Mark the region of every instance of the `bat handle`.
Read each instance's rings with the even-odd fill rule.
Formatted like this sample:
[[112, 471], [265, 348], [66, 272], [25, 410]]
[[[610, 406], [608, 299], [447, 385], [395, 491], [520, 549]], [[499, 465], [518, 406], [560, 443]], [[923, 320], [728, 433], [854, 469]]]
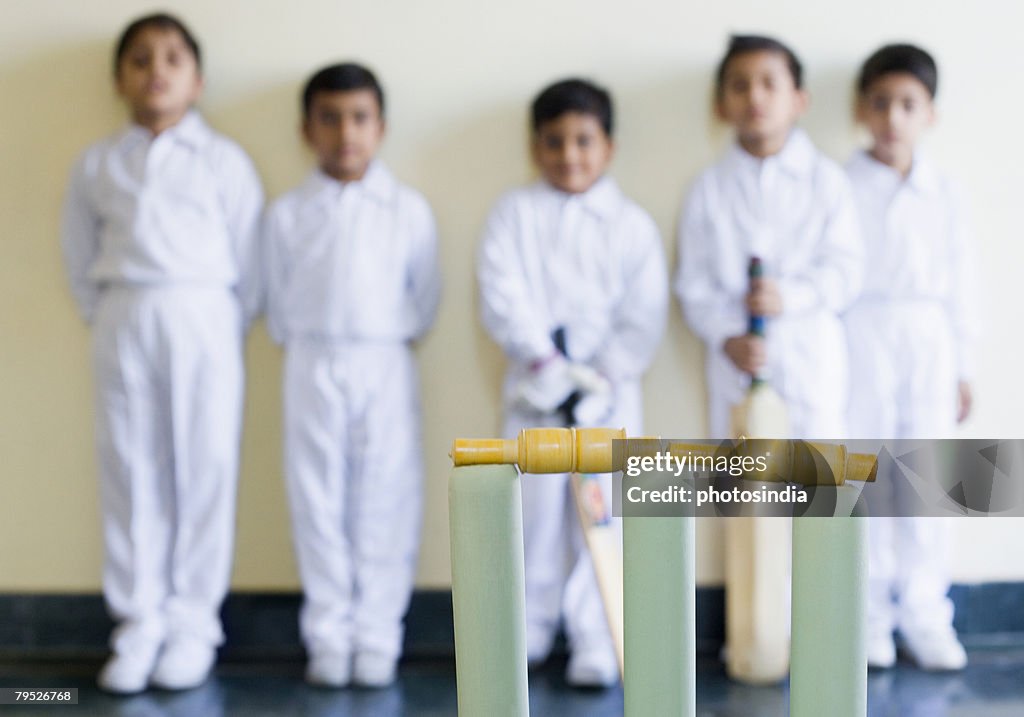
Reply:
[[748, 329], [748, 333], [755, 336], [764, 337], [766, 333], [766, 317], [762, 316], [751, 315], [749, 318]]
[[[760, 257], [751, 256], [748, 266], [748, 272], [749, 288], [753, 289], [754, 283], [763, 277], [764, 273], [763, 265]], [[766, 316], [752, 314], [749, 316], [748, 333], [757, 336], [764, 337], [766, 333]]]
[[[766, 326], [767, 320], [765, 316], [752, 314], [749, 316], [748, 329], [748, 334], [764, 338], [766, 335]], [[762, 277], [764, 272], [761, 259], [757, 256], [751, 256], [748, 266], [748, 278], [752, 289], [754, 282]], [[763, 372], [752, 373], [751, 387], [765, 383], [767, 379]]]

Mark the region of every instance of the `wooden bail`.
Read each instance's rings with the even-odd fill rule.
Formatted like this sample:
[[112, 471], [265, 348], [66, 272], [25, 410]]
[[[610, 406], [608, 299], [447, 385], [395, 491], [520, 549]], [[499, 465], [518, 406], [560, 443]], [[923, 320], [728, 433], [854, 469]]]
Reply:
[[[494, 464], [517, 464], [523, 473], [607, 473], [623, 469], [613, 459], [613, 441], [626, 439], [625, 429], [595, 428], [528, 428], [521, 431], [516, 439], [456, 439], [450, 454], [455, 466]], [[877, 458], [871, 454], [849, 453], [845, 445], [811, 442], [798, 451], [795, 442], [787, 440], [753, 440], [742, 442], [735, 448], [740, 455], [757, 448], [771, 453], [768, 471], [744, 476], [759, 480], [788, 480], [806, 485], [829, 482], [842, 486], [847, 481], [875, 481], [877, 472]], [[675, 456], [696, 455], [715, 455], [718, 449], [712, 444], [671, 443], [668, 450]]]
[[516, 439], [455, 439], [450, 455], [455, 466], [490, 464], [517, 464], [523, 473], [564, 473], [569, 472], [604, 473], [616, 470], [613, 464], [613, 440], [626, 438], [625, 429], [591, 428], [524, 428]]
[[626, 439], [626, 429], [590, 428], [575, 428], [576, 443], [575, 472], [582, 473], [606, 473], [621, 470], [622, 465], [614, 465], [613, 452], [613, 441]]

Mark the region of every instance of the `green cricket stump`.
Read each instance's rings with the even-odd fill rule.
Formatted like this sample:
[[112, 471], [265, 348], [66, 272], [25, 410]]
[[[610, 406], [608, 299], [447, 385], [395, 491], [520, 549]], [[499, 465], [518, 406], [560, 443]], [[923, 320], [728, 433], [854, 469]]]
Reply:
[[859, 493], [853, 486], [836, 487], [837, 508], [834, 517], [801, 517], [793, 519], [792, 631], [790, 689], [790, 717], [863, 717], [867, 711], [866, 609], [867, 589], [867, 520], [850, 516]]
[[[526, 651], [524, 553], [519, 473], [513, 465], [465, 465], [452, 470], [449, 486], [452, 573], [459, 711], [463, 717], [524, 716], [529, 714]], [[819, 485], [817, 497], [825, 500], [835, 495], [833, 517], [797, 517], [793, 522], [792, 625], [790, 691], [790, 715], [797, 717], [862, 717], [866, 714], [867, 692], [866, 641], [867, 520], [851, 516], [859, 494], [857, 487], [844, 485], [830, 490]], [[623, 539], [625, 666], [625, 712], [628, 717], [692, 717], [696, 715], [694, 517], [624, 518]], [[551, 441], [522, 454], [529, 460], [538, 447], [566, 462], [565, 442]], [[509, 459], [506, 442], [487, 442], [487, 459]]]
[[449, 510], [458, 710], [460, 717], [529, 716], [525, 611], [524, 552], [520, 479], [516, 467], [509, 465], [479, 465], [453, 468], [449, 483]]
[[696, 712], [695, 594], [695, 519], [690, 517], [628, 517], [623, 519], [624, 682], [624, 704], [626, 717], [693, 717]]

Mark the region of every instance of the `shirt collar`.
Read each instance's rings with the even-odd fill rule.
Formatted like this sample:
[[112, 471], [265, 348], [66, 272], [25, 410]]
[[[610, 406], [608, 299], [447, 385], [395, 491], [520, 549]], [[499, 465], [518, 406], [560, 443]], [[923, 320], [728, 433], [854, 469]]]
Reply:
[[587, 191], [577, 194], [569, 194], [554, 187], [542, 180], [540, 184], [544, 190], [556, 196], [562, 201], [575, 201], [588, 211], [603, 220], [609, 219], [616, 215], [621, 205], [623, 197], [622, 193], [614, 179], [606, 175], [599, 178]]
[[[178, 123], [164, 131], [160, 136], [165, 136], [193, 148], [197, 148], [203, 145], [211, 135], [212, 131], [196, 110], [189, 110]], [[154, 138], [152, 133], [148, 128], [132, 123], [122, 132], [121, 145], [129, 149], [136, 146], [140, 143], [150, 141]]]
[[814, 167], [817, 151], [806, 133], [801, 128], [793, 128], [790, 133], [782, 149], [776, 154], [763, 159], [753, 156], [741, 147], [738, 142], [733, 144], [727, 154], [727, 161], [740, 169], [751, 170], [758, 170], [766, 163], [774, 163], [785, 172], [796, 177], [802, 177], [811, 173]]
[[362, 179], [351, 182], [342, 182], [328, 175], [318, 168], [313, 171], [309, 179], [310, 186], [314, 192], [324, 191], [339, 192], [348, 186], [357, 188], [373, 199], [381, 203], [387, 203], [393, 196], [397, 182], [387, 167], [380, 160], [372, 160]]
[[395, 189], [396, 181], [390, 171], [378, 160], [372, 160], [364, 176], [360, 182], [364, 190], [371, 196], [383, 203], [391, 199]]
[[938, 176], [931, 162], [919, 153], [914, 155], [910, 173], [905, 180], [909, 186], [921, 192], [928, 193], [934, 191], [938, 184]]
[[904, 178], [893, 168], [877, 160], [867, 150], [863, 150], [854, 155], [853, 166], [856, 171], [864, 172], [875, 181], [891, 182], [898, 186], [905, 186], [915, 191], [926, 193], [933, 192], [938, 185], [938, 175], [931, 161], [920, 153], [914, 154], [910, 173]]

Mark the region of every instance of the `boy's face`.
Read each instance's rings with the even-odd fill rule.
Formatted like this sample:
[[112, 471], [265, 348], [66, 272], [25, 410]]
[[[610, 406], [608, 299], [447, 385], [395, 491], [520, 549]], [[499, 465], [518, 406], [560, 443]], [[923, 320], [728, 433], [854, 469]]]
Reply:
[[860, 96], [857, 103], [857, 118], [869, 131], [873, 138], [873, 152], [884, 161], [892, 161], [912, 156], [915, 147], [925, 130], [933, 124], [935, 117], [933, 101], [925, 85], [909, 73], [893, 73], [884, 75], [873, 81]]
[[585, 192], [604, 175], [613, 155], [613, 143], [604, 130], [599, 120], [594, 115], [577, 112], [567, 112], [542, 124], [535, 133], [532, 144], [533, 157], [544, 179], [550, 184], [561, 191], [574, 194]]
[[145, 27], [137, 34], [119, 60], [115, 79], [117, 92], [129, 104], [135, 122], [159, 131], [177, 122], [200, 97], [203, 85], [196, 58], [178, 30], [155, 27]]
[[798, 119], [806, 109], [807, 101], [806, 93], [796, 87], [794, 78], [784, 54], [773, 51], [754, 51], [738, 55], [728, 62], [716, 102], [716, 110], [720, 119], [734, 127], [741, 145], [749, 150], [764, 146], [770, 151], [778, 151]]
[[340, 181], [356, 181], [363, 177], [384, 135], [384, 123], [375, 93], [370, 88], [342, 91], [318, 91], [313, 97], [309, 112], [303, 123], [303, 135], [317, 157], [320, 168], [328, 175]]

